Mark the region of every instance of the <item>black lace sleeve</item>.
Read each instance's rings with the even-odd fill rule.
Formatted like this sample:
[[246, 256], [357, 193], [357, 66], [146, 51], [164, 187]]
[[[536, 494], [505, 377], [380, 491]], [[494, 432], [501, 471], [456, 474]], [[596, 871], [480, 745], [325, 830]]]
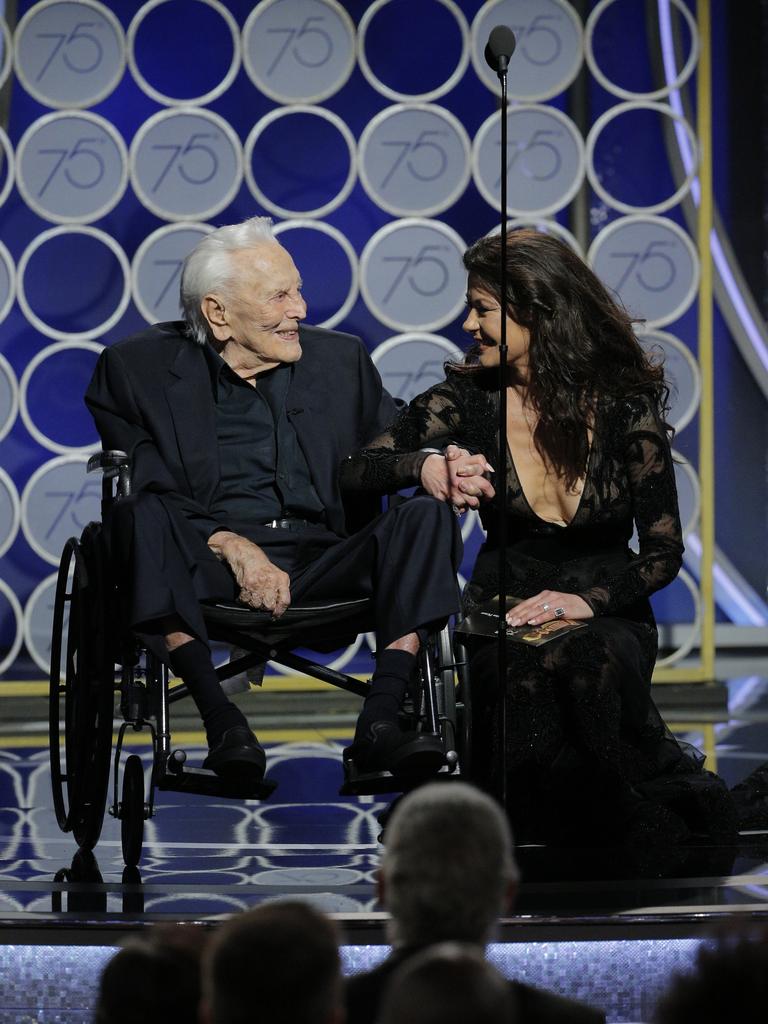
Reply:
[[683, 546], [672, 457], [666, 431], [647, 399], [633, 398], [625, 404], [622, 417], [620, 450], [623, 460], [639, 542], [639, 553], [622, 572], [616, 574], [603, 584], [595, 586], [581, 594], [597, 615], [611, 614], [629, 605], [639, 598], [646, 597], [670, 583], [676, 577], [682, 562]]
[[384, 493], [419, 484], [422, 465], [429, 453], [418, 450], [427, 447], [440, 448], [449, 442], [460, 438], [463, 432], [462, 402], [460, 393], [449, 378], [414, 398], [399, 414], [388, 430], [378, 436], [365, 448], [344, 460], [340, 468], [339, 483], [343, 491], [372, 491]]

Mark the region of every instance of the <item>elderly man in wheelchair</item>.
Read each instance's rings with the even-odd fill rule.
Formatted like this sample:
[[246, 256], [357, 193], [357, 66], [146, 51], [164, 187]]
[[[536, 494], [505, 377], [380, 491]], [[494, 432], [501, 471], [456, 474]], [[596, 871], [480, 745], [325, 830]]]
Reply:
[[[103, 350], [85, 398], [106, 449], [128, 453], [132, 491], [108, 509], [105, 525], [111, 567], [121, 587], [121, 617], [143, 645], [182, 679], [204, 722], [209, 750], [202, 766], [223, 779], [262, 780], [266, 756], [241, 710], [224, 694], [212, 661], [205, 609], [222, 600], [266, 613], [274, 625], [291, 617], [287, 610], [303, 603], [365, 598], [366, 610], [354, 630], [375, 628], [378, 646], [376, 665], [345, 763], [359, 772], [389, 772], [400, 779], [419, 779], [441, 770], [445, 747], [435, 732], [403, 727], [400, 711], [413, 680], [420, 643], [429, 629], [443, 624], [459, 607], [456, 579], [462, 542], [451, 507], [449, 477], [442, 467], [427, 483], [428, 495], [407, 500], [362, 524], [351, 521], [336, 479], [341, 461], [388, 425], [396, 410], [359, 338], [300, 324], [307, 312], [298, 271], [287, 251], [274, 239], [269, 218], [252, 218], [244, 223], [220, 228], [201, 240], [185, 262], [180, 286], [184, 321], [156, 325]], [[417, 457], [436, 471], [426, 451]]]

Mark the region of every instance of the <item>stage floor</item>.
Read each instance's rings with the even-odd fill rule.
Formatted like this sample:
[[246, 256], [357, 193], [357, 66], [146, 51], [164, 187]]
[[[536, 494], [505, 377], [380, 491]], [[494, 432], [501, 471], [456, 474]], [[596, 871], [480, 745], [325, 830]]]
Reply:
[[[338, 918], [343, 938], [342, 956], [345, 972], [368, 968], [387, 953], [386, 915], [377, 903], [375, 879], [380, 857], [378, 814], [388, 806], [389, 797], [340, 798], [341, 754], [349, 735], [332, 737], [319, 730], [310, 734], [265, 732], [269, 774], [279, 786], [266, 802], [225, 801], [174, 793], [157, 793], [156, 815], [146, 823], [144, 849], [138, 869], [124, 869], [118, 822], [108, 816], [94, 855], [78, 854], [71, 835], [60, 832], [53, 812], [47, 751], [42, 735], [5, 734], [0, 752], [0, 1024], [80, 1024], [91, 1017], [100, 970], [122, 940], [159, 922], [193, 921], [205, 928], [239, 910], [280, 896], [306, 899]], [[768, 920], [768, 833], [751, 833], [730, 847], [691, 846], [684, 849], [567, 849], [521, 846], [517, 852], [523, 879], [515, 913], [503, 921], [489, 955], [503, 973], [605, 1008], [609, 1024], [650, 1021], [655, 1003], [673, 971], [690, 969], [698, 947], [717, 925], [733, 917]], [[194, 764], [204, 757], [201, 733], [175, 735]], [[130, 745], [149, 769], [149, 750], [139, 742]]]
[[[290, 895], [306, 897], [370, 935], [368, 941], [382, 941], [381, 917], [376, 899], [375, 878], [380, 856], [378, 816], [393, 797], [340, 797], [341, 753], [348, 740], [319, 738], [267, 743], [269, 776], [279, 784], [275, 793], [266, 801], [213, 800], [185, 794], [156, 793], [155, 816], [147, 822], [140, 868], [123, 872], [119, 822], [106, 815], [102, 836], [93, 856], [78, 855], [71, 835], [60, 832], [53, 813], [47, 750], [31, 746], [0, 750], [0, 921], [23, 928], [82, 916], [128, 929], [149, 920], [201, 920], [231, 913], [264, 900]], [[548, 924], [572, 929], [652, 918], [668, 924], [697, 915], [768, 912], [768, 833], [743, 834], [737, 846], [694, 845], [682, 848], [583, 849], [524, 846], [517, 848], [523, 880], [515, 915], [503, 931], [545, 931]], [[192, 734], [185, 745], [192, 763], [204, 756], [200, 734]], [[149, 750], [140, 743], [129, 747], [149, 766]]]

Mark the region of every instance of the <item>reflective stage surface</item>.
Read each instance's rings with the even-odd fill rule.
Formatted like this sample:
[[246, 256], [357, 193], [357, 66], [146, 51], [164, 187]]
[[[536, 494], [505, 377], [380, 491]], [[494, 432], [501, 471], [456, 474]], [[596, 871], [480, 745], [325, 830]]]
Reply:
[[[310, 898], [331, 913], [377, 922], [375, 875], [379, 860], [380, 814], [394, 797], [339, 797], [342, 749], [348, 740], [311, 740], [267, 744], [270, 776], [279, 786], [267, 801], [212, 800], [187, 794], [157, 793], [154, 817], [147, 822], [140, 868], [123, 870], [119, 823], [107, 815], [95, 854], [78, 854], [71, 835], [60, 832], [52, 809], [47, 750], [18, 747], [0, 751], [0, 919], [23, 927], [50, 920], [51, 915], [86, 915], [93, 922], [103, 915], [126, 925], [148, 919], [202, 919], [231, 912], [277, 896], [298, 895]], [[517, 848], [523, 879], [515, 923], [520, 926], [567, 918], [571, 923], [652, 915], [669, 920], [692, 913], [759, 912], [768, 907], [768, 833], [743, 834], [737, 846], [591, 850], [528, 846]], [[203, 747], [187, 746], [192, 763], [205, 756]], [[132, 745], [128, 752], [141, 754], [148, 770], [148, 748]]]
[[[73, 839], [59, 830], [52, 808], [47, 750], [17, 734], [0, 753], [0, 1023], [87, 1021], [101, 966], [126, 935], [158, 921], [195, 921], [207, 928], [219, 918], [265, 900], [291, 896], [307, 899], [338, 917], [343, 932], [345, 970], [361, 970], [386, 953], [386, 916], [377, 905], [375, 879], [380, 853], [378, 816], [388, 805], [388, 797], [339, 798], [342, 750], [349, 740], [344, 729], [336, 740], [323, 734], [265, 733], [270, 775], [279, 785], [267, 802], [214, 801], [184, 794], [158, 793], [154, 817], [146, 823], [143, 854], [138, 869], [124, 869], [118, 822], [108, 816], [94, 855], [77, 853]], [[649, 1020], [654, 1002], [671, 971], [688, 968], [703, 937], [731, 914], [768, 918], [768, 833], [743, 834], [737, 846], [599, 850], [522, 847], [517, 850], [523, 879], [515, 914], [503, 922], [490, 955], [505, 973], [604, 1006], [612, 1023]], [[204, 757], [201, 734], [178, 735], [194, 764]], [[131, 743], [128, 753], [139, 753], [148, 769], [148, 748]]]

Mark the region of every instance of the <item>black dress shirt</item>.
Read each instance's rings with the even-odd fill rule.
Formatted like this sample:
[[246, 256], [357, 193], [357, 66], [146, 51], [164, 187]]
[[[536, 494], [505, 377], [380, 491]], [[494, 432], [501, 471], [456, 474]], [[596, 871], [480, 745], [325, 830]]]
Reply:
[[206, 356], [210, 370], [215, 408], [216, 431], [220, 465], [220, 481], [211, 512], [233, 532], [247, 536], [250, 526], [289, 516], [295, 516], [318, 524], [324, 522], [324, 509], [311, 480], [309, 468], [286, 410], [286, 397], [293, 367], [285, 364], [261, 374], [251, 383], [239, 377], [210, 346], [206, 346]]

